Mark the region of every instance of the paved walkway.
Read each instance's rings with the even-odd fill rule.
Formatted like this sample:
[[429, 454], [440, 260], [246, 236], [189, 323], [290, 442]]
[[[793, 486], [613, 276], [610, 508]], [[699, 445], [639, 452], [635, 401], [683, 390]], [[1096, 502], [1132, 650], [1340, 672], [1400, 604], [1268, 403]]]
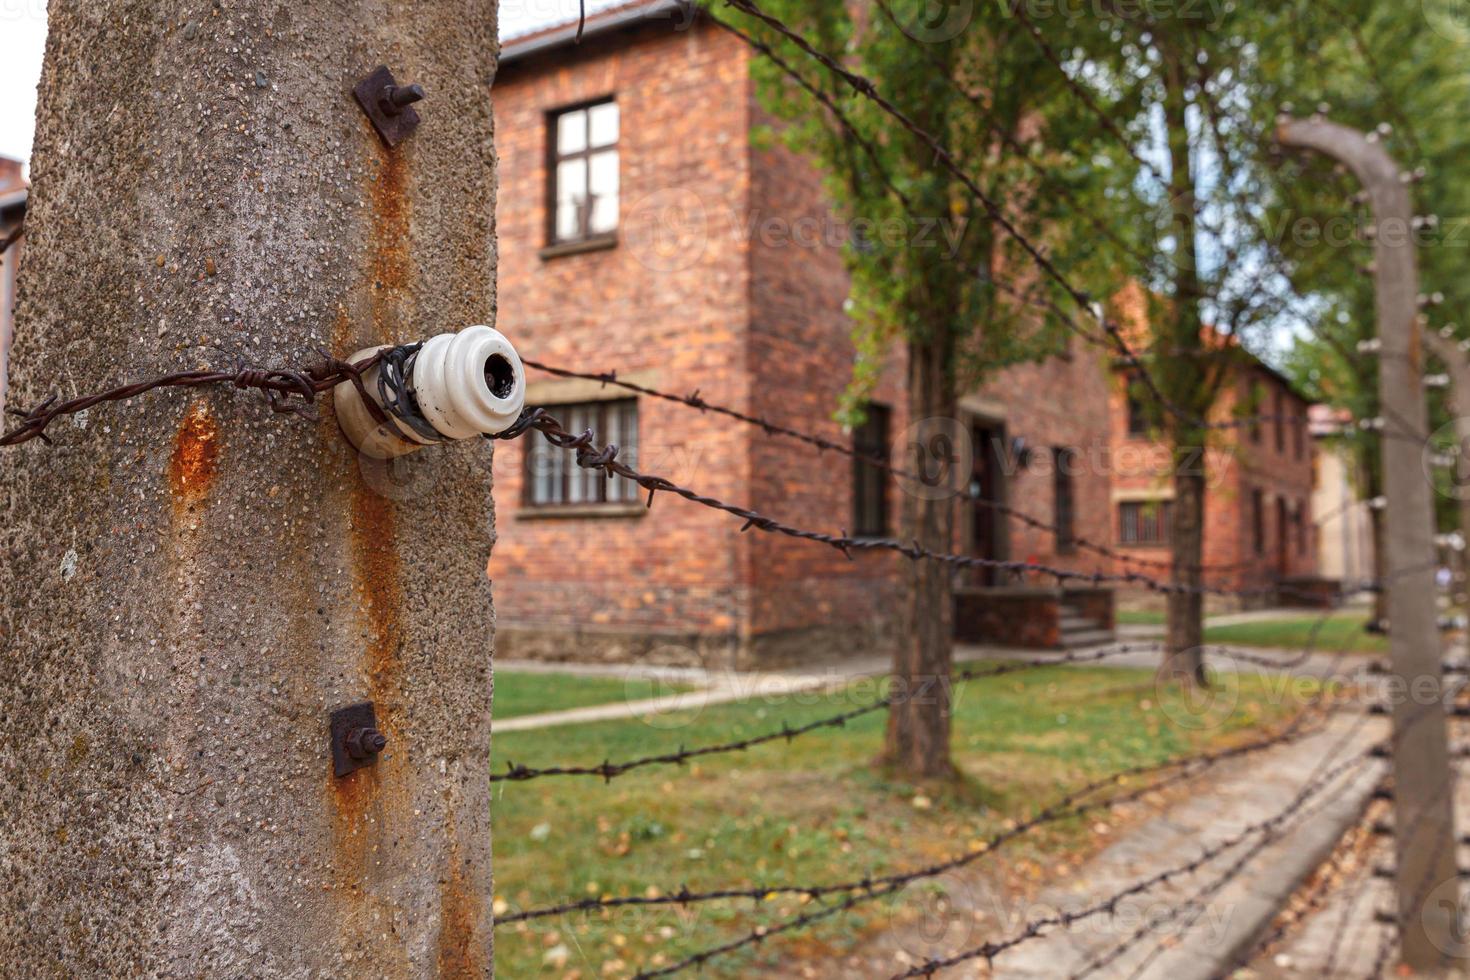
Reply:
[[[1328, 876], [1325, 899], [1311, 900], [1311, 888], [1294, 903], [1305, 915], [1286, 914], [1286, 933], [1233, 975], [1238, 980], [1363, 980], [1372, 976], [1396, 977], [1394, 957], [1390, 956], [1379, 974], [1370, 973], [1391, 928], [1376, 921], [1376, 914], [1395, 910], [1395, 898], [1392, 881], [1375, 876], [1375, 869], [1393, 867], [1393, 838], [1370, 835], [1363, 829], [1341, 842], [1322, 872]], [[1470, 779], [1457, 781], [1455, 811], [1462, 833], [1470, 826]], [[1374, 815], [1391, 822], [1391, 811], [1380, 803]], [[1461, 848], [1461, 867], [1467, 865], [1467, 852]], [[1454, 724], [1455, 729], [1465, 729], [1464, 722]]]
[[[916, 885], [889, 929], [865, 941], [856, 951], [830, 963], [795, 961], [792, 975], [817, 980], [891, 976], [935, 958], [945, 958], [1020, 934], [1038, 920], [1097, 907], [1133, 884], [1190, 862], [1254, 825], [1290, 810], [1303, 785], [1363, 751], [1388, 731], [1384, 721], [1345, 711], [1308, 738], [1225, 763], [1187, 783], [1183, 801], [1137, 823], [1065, 879], [1035, 895], [1022, 894], [987, 862], [945, 875], [936, 885]], [[960, 960], [939, 975], [952, 980], [1063, 980], [1083, 976], [1099, 980], [1217, 980], [1246, 958], [1252, 942], [1268, 930], [1282, 904], [1326, 857], [1342, 834], [1360, 818], [1384, 769], [1376, 760], [1340, 775], [1272, 835], [1248, 837], [1191, 873], [1119, 901], [1112, 916], [1100, 912], [1026, 942], [988, 962], [980, 957]], [[1166, 801], [1145, 799], [1128, 810], [1160, 808]], [[1118, 952], [1147, 922], [1146, 937]], [[1237, 878], [1228, 875], [1237, 864], [1244, 870]]]
[[[1222, 852], [1197, 871], [1123, 901], [1114, 917], [1101, 916], [1022, 947], [996, 961], [992, 976], [1009, 980], [1037, 980], [1079, 975], [1157, 980], [1208, 980], [1228, 974], [1275, 918], [1280, 907], [1329, 854], [1341, 837], [1361, 816], [1386, 768], [1375, 760], [1331, 783], [1305, 807], [1300, 818], [1283, 821], [1279, 835], [1251, 838]], [[1337, 716], [1326, 730], [1300, 742], [1241, 762], [1212, 786], [1133, 831], [1094, 859], [1074, 879], [1048, 893], [1042, 902], [1063, 909], [1082, 908], [1143, 879], [1179, 865], [1240, 835], [1245, 828], [1285, 813], [1307, 784], [1387, 735], [1387, 724], [1355, 714]], [[1145, 939], [1128, 946], [1144, 922], [1158, 922]], [[1238, 878], [1228, 878], [1235, 867], [1244, 869]]]

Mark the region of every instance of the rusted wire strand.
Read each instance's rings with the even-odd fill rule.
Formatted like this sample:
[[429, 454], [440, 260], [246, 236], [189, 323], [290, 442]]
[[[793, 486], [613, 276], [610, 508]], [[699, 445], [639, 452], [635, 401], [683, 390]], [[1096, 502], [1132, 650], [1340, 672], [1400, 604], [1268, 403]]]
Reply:
[[[931, 878], [973, 862], [993, 850], [996, 845], [971, 850], [961, 857], [912, 873], [884, 876], [844, 885], [851, 892], [841, 903], [769, 926], [758, 926], [741, 938], [693, 954], [669, 966], [636, 974], [636, 980], [650, 980], [700, 967], [719, 956], [760, 943], [773, 936], [804, 927], [862, 904], [896, 893], [915, 881]], [[904, 978], [932, 975], [949, 966], [979, 958], [988, 959], [1043, 934], [1049, 927], [1064, 926], [1115, 909], [1121, 900], [1194, 871], [1260, 830], [1259, 824], [1241, 830], [1239, 839], [1222, 842], [1189, 862], [1136, 883], [1087, 909], [1034, 921], [1018, 934], [1004, 941], [990, 943], [946, 960], [930, 960], [898, 976]], [[1119, 805], [1127, 797], [1138, 798], [1161, 787], [1157, 782], [1134, 793], [1074, 808], [1058, 803], [1061, 817], [1053, 815], [1043, 820], [1041, 815], [998, 836], [1002, 843], [1052, 820], [1075, 816], [1103, 807]], [[1296, 802], [1271, 820], [1284, 820], [1301, 808], [1302, 804]], [[1304, 804], [1314, 793], [1305, 793]]]
[[[1032, 817], [990, 837], [958, 857], [910, 871], [831, 884], [801, 886], [765, 885], [742, 889], [722, 889], [706, 892], [691, 892], [683, 888], [658, 897], [636, 896], [585, 899], [548, 907], [532, 909], [498, 918], [497, 925], [606, 908], [657, 905], [686, 905], [729, 898], [760, 898], [775, 894], [786, 894], [814, 899], [855, 891], [869, 891], [878, 886], [905, 885], [971, 864], [997, 848], [1050, 823], [1133, 802], [1166, 787], [1189, 780], [1226, 761], [1247, 756], [1304, 738], [1317, 729], [1306, 724], [1314, 717], [1322, 716], [1312, 708], [1305, 708], [1276, 733], [1238, 745], [1155, 763], [1136, 765], [1097, 778], [1059, 798]], [[1162, 773], [1171, 773], [1161, 780], [1100, 800], [1088, 799], [1102, 790], [1127, 780]]]
[[[1106, 952], [1092, 958], [1081, 968], [1070, 976], [1068, 980], [1083, 980], [1121, 958], [1165, 924], [1187, 913], [1193, 913], [1187, 921], [1191, 923], [1204, 911], [1210, 900], [1241, 874], [1254, 858], [1279, 837], [1284, 828], [1278, 826], [1262, 834], [1258, 841], [1216, 879], [1207, 883], [1186, 899], [1145, 923]], [[1371, 749], [1363, 751], [1334, 766], [1333, 761], [1370, 718], [1364, 714], [1328, 751], [1315, 768], [1314, 774], [1303, 782], [1307, 788], [1320, 782], [1329, 782], [1349, 766], [1367, 764], [1372, 758]], [[1163, 950], [1161, 944], [1149, 954], [1144, 963], [1150, 962]]]
[[[850, 443], [840, 442], [709, 401], [697, 390], [687, 395], [674, 394], [619, 378], [616, 371], [590, 372], [575, 371], [522, 357], [523, 364], [554, 376], [592, 381], [709, 413], [721, 415], [762, 430], [768, 436], [781, 436], [806, 444], [822, 452], [831, 451], [879, 469], [895, 478], [924, 483], [930, 482], [918, 473], [893, 464], [891, 460], [856, 450]], [[1137, 557], [1074, 534], [1072, 541], [1076, 546], [1112, 560], [1141, 567], [1173, 569], [1172, 562]], [[1001, 502], [973, 498], [974, 503], [1016, 519], [1034, 529], [1056, 534], [1061, 528]], [[1251, 562], [1186, 565], [1187, 570], [1205, 572], [1235, 571], [1252, 566]]]
[[[617, 445], [596, 446], [594, 432], [570, 433], [543, 408], [527, 409], [512, 427], [490, 438], [503, 440], [517, 438], [533, 430], [540, 432], [551, 445], [572, 452], [578, 467], [602, 471], [608, 478], [623, 477], [647, 491], [650, 508], [655, 494], [662, 491], [743, 520], [742, 532], [753, 528], [763, 532], [828, 545], [851, 559], [854, 552], [891, 552], [916, 561], [923, 560], [939, 562], [955, 568], [982, 568], [1014, 573], [1032, 573], [1053, 578], [1060, 585], [1067, 582], [1086, 582], [1094, 586], [1109, 582], [1132, 585], [1163, 594], [1191, 594], [1239, 597], [1294, 595], [1316, 599], [1307, 593], [1277, 585], [1250, 589], [1231, 589], [1164, 582], [1138, 572], [1126, 571], [1120, 573], [1080, 572], [1035, 562], [994, 559], [934, 551], [915, 541], [909, 545], [890, 538], [855, 538], [845, 533], [835, 534], [804, 529], [784, 523], [755, 510], [704, 495], [659, 476], [641, 473], [619, 460]], [[1379, 587], [1374, 583], [1362, 586], [1370, 589]]]
[[[869, 704], [795, 727], [784, 724], [780, 729], [762, 735], [691, 749], [680, 746], [678, 750], [614, 763], [608, 759], [598, 765], [534, 768], [507, 761], [507, 772], [491, 775], [491, 782], [520, 782], [548, 776], [596, 776], [608, 781], [632, 771], [654, 765], [682, 765], [693, 759], [739, 751], [779, 741], [790, 742], [796, 738], [820, 730], [844, 727], [847, 722], [884, 709], [902, 701], [903, 694], [888, 694]], [[1085, 652], [1070, 652], [1062, 656], [1005, 662], [980, 670], [958, 671], [949, 679], [950, 683], [991, 678], [1018, 672], [1060, 666], [1095, 663], [1132, 653], [1159, 650], [1158, 644], [1126, 645]]]
[[124, 384], [104, 391], [59, 402], [55, 394], [29, 410], [7, 409], [7, 413], [21, 418], [20, 424], [0, 437], [0, 447], [15, 446], [37, 438], [50, 445], [45, 429], [58, 418], [84, 411], [98, 404], [129, 399], [156, 389], [171, 387], [194, 388], [213, 385], [232, 385], [236, 388], [261, 391], [273, 412], [310, 417], [316, 396], [344, 381], [350, 381], [358, 388], [364, 404], [380, 423], [386, 420], [364, 386], [360, 375], [375, 365], [387, 353], [382, 351], [352, 365], [321, 351], [323, 361], [304, 369], [243, 367], [233, 370], [196, 370], [176, 372], [145, 381]]
[[[1279, 837], [1291, 820], [1311, 811], [1309, 804], [1345, 773], [1370, 761], [1366, 753], [1359, 753], [1312, 780], [1281, 810], [1203, 849], [1195, 858], [1136, 881], [1106, 898], [1077, 911], [1058, 913], [1033, 920], [1019, 933], [1005, 940], [988, 942], [947, 957], [930, 959], [894, 976], [890, 980], [911, 980], [919, 977], [930, 978], [947, 969], [974, 960], [993, 961], [996, 956], [1052, 929], [1070, 927], [1080, 921], [1104, 914], [1112, 915], [1121, 901], [1200, 871], [1216, 859], [1254, 838], [1260, 839], [1235, 861], [1212, 887], [1217, 890], [1240, 876], [1253, 860], [1272, 842]], [[1146, 936], [1154, 927], [1150, 925], [1139, 932]]]

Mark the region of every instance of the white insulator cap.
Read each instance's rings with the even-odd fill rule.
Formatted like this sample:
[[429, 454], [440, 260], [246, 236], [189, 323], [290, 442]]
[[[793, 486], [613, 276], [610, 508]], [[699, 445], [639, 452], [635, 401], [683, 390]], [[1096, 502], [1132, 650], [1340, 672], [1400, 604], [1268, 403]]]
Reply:
[[450, 439], [462, 439], [501, 432], [516, 421], [525, 402], [524, 366], [511, 343], [495, 329], [481, 325], [468, 328], [456, 334], [442, 334], [427, 341], [414, 360], [410, 383], [421, 412], [434, 429]]
[[[502, 432], [517, 420], [524, 404], [526, 387], [524, 367], [515, 349], [501, 333], [488, 326], [476, 325], [454, 334], [441, 334], [425, 342], [413, 358], [406, 383], [418, 411], [440, 439], [433, 439], [388, 412], [388, 421], [379, 424], [350, 380], [334, 387], [334, 402], [339, 423], [350, 444], [365, 455], [383, 460], [407, 454], [438, 441], [464, 439]], [[382, 408], [378, 386], [379, 365], [362, 373], [363, 384], [377, 408]], [[348, 359], [356, 363], [389, 346], [360, 350]]]

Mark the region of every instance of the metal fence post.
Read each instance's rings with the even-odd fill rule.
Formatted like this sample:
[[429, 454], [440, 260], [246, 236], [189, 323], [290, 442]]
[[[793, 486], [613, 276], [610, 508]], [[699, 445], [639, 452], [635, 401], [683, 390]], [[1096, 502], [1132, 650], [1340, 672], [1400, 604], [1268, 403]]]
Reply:
[[[1283, 147], [1316, 151], [1347, 164], [1369, 193], [1377, 228], [1375, 239], [1376, 309], [1381, 350], [1379, 387], [1382, 410], [1389, 421], [1382, 433], [1387, 526], [1385, 564], [1392, 665], [1394, 808], [1396, 836], [1396, 886], [1402, 963], [1416, 970], [1436, 970], [1460, 945], [1457, 929], [1458, 895], [1451, 781], [1445, 715], [1429, 706], [1442, 698], [1441, 651], [1437, 623], [1431, 487], [1423, 474], [1420, 443], [1412, 436], [1427, 430], [1427, 414], [1422, 380], [1423, 352], [1418, 327], [1418, 274], [1407, 176], [1382, 145], [1356, 130], [1318, 118], [1280, 121], [1276, 137]], [[1448, 887], [1457, 900], [1425, 902], [1431, 890], [1441, 898]]]

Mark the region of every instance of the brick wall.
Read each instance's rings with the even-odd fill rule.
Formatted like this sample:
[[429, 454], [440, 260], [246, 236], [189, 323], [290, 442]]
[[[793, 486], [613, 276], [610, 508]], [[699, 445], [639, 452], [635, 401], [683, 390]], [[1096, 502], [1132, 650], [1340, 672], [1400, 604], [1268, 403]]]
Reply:
[[[1211, 573], [1206, 578], [1211, 585], [1249, 589], [1268, 586], [1282, 578], [1316, 574], [1315, 540], [1311, 513], [1313, 449], [1306, 424], [1307, 404], [1270, 371], [1255, 366], [1240, 371], [1225, 386], [1210, 417], [1221, 421], [1245, 415], [1284, 413], [1302, 418], [1299, 425], [1284, 424], [1282, 448], [1277, 447], [1274, 422], [1261, 423], [1258, 442], [1250, 427], [1213, 431], [1206, 443], [1205, 466], [1207, 486], [1203, 564], [1231, 568]], [[1128, 501], [1173, 499], [1169, 449], [1150, 435], [1132, 436], [1128, 431], [1126, 375], [1116, 373], [1112, 387], [1113, 539], [1126, 554], [1164, 562], [1171, 556], [1167, 547], [1122, 544], [1121, 504]], [[1263, 494], [1263, 550], [1256, 551], [1252, 498], [1257, 489]], [[1278, 553], [1278, 500], [1287, 504], [1285, 556]], [[1295, 518], [1299, 505], [1306, 533], [1304, 548], [1299, 546]], [[1265, 396], [1257, 405], [1257, 389]], [[1138, 568], [1154, 575], [1158, 569]]]
[[[751, 205], [743, 225], [751, 237], [751, 317], [748, 358], [753, 406], [767, 418], [795, 421], [800, 427], [838, 442], [849, 439], [832, 416], [851, 376], [854, 353], [850, 322], [842, 310], [850, 284], [838, 243], [845, 230], [826, 204], [817, 171], [776, 140], [776, 144], [753, 153]], [[758, 535], [747, 553], [751, 630], [775, 659], [799, 645], [834, 652], [853, 642], [870, 644], [893, 626], [897, 607], [897, 555], [858, 552], [850, 562], [840, 552], [795, 540]], [[799, 526], [833, 530], [852, 527], [852, 462], [785, 439], [757, 437], [751, 443], [752, 498], [757, 509]], [[905, 358], [897, 349], [873, 400], [891, 409], [890, 436], [897, 437], [908, 425], [903, 380]], [[890, 533], [896, 534], [900, 502], [897, 484], [887, 481]], [[752, 86], [752, 118], [764, 126], [774, 123], [757, 107]]]
[[[503, 67], [492, 89], [499, 157], [499, 326], [527, 355], [576, 370], [610, 370], [678, 393], [699, 388], [708, 399], [741, 408], [749, 406], [749, 378], [744, 370], [750, 287], [746, 244], [688, 217], [688, 205], [704, 205], [715, 217], [743, 211], [749, 189], [747, 56], [739, 41], [722, 32], [700, 29], [678, 32], [656, 25], [642, 29], [632, 42], [622, 35], [589, 39], [569, 62], [558, 52]], [[557, 516], [522, 506], [525, 440], [497, 447], [495, 469], [499, 538], [489, 570], [495, 585], [502, 654], [573, 658], [721, 659], [733, 655], [745, 626], [744, 552], [749, 537], [735, 535], [739, 524], [667, 495], [648, 514], [636, 506], [615, 517]], [[615, 248], [545, 259], [547, 112], [610, 94], [620, 109], [620, 240]], [[747, 496], [749, 434], [743, 427], [654, 400], [639, 400], [640, 467], [734, 501]], [[543, 381], [532, 372], [531, 398], [537, 402], [582, 400], [590, 392]], [[657, 236], [665, 219], [676, 222], [677, 248], [666, 252]], [[570, 624], [580, 624], [581, 635], [567, 638]]]
[[[830, 215], [816, 171], [782, 145], [752, 144], [751, 127], [770, 122], [757, 103], [746, 50], [738, 40], [705, 25], [681, 32], [655, 25], [505, 65], [493, 88], [501, 176], [499, 324], [528, 356], [578, 370], [607, 370], [678, 393], [698, 389], [705, 397], [839, 440], [850, 438], [833, 419], [855, 353], [843, 307], [849, 285], [839, 246], [845, 229]], [[900, 579], [897, 555], [858, 553], [853, 561], [815, 544], [738, 530], [738, 523], [673, 498], [660, 499], [651, 516], [635, 506], [557, 514], [522, 501], [524, 442], [498, 447], [495, 467], [500, 536], [490, 570], [495, 582], [502, 656], [645, 659], [769, 664], [876, 648], [895, 623]], [[834, 531], [852, 526], [852, 461], [677, 406], [640, 399], [641, 467], [798, 525]], [[1001, 422], [1035, 449], [1033, 466], [1009, 473], [1009, 503], [1046, 523], [1056, 519], [1050, 449], [1061, 445], [1076, 452], [1076, 532], [1099, 542], [1110, 537], [1107, 474], [1096, 461], [1108, 442], [1106, 368], [1093, 349], [1080, 347], [1070, 356], [1002, 372], [966, 398], [962, 421]], [[621, 230], [615, 247], [547, 258], [545, 245], [547, 113], [611, 94], [620, 106]], [[1099, 563], [1088, 551], [1058, 555], [1054, 536], [1008, 521], [1001, 535], [1009, 555], [1093, 570]], [[893, 411], [890, 433], [900, 443], [905, 432], [904, 351], [897, 349], [874, 397]], [[542, 404], [607, 397], [596, 385], [549, 381], [532, 373], [531, 399]], [[972, 507], [958, 501], [956, 550], [967, 550]], [[890, 532], [897, 536], [902, 489], [888, 485]]]

